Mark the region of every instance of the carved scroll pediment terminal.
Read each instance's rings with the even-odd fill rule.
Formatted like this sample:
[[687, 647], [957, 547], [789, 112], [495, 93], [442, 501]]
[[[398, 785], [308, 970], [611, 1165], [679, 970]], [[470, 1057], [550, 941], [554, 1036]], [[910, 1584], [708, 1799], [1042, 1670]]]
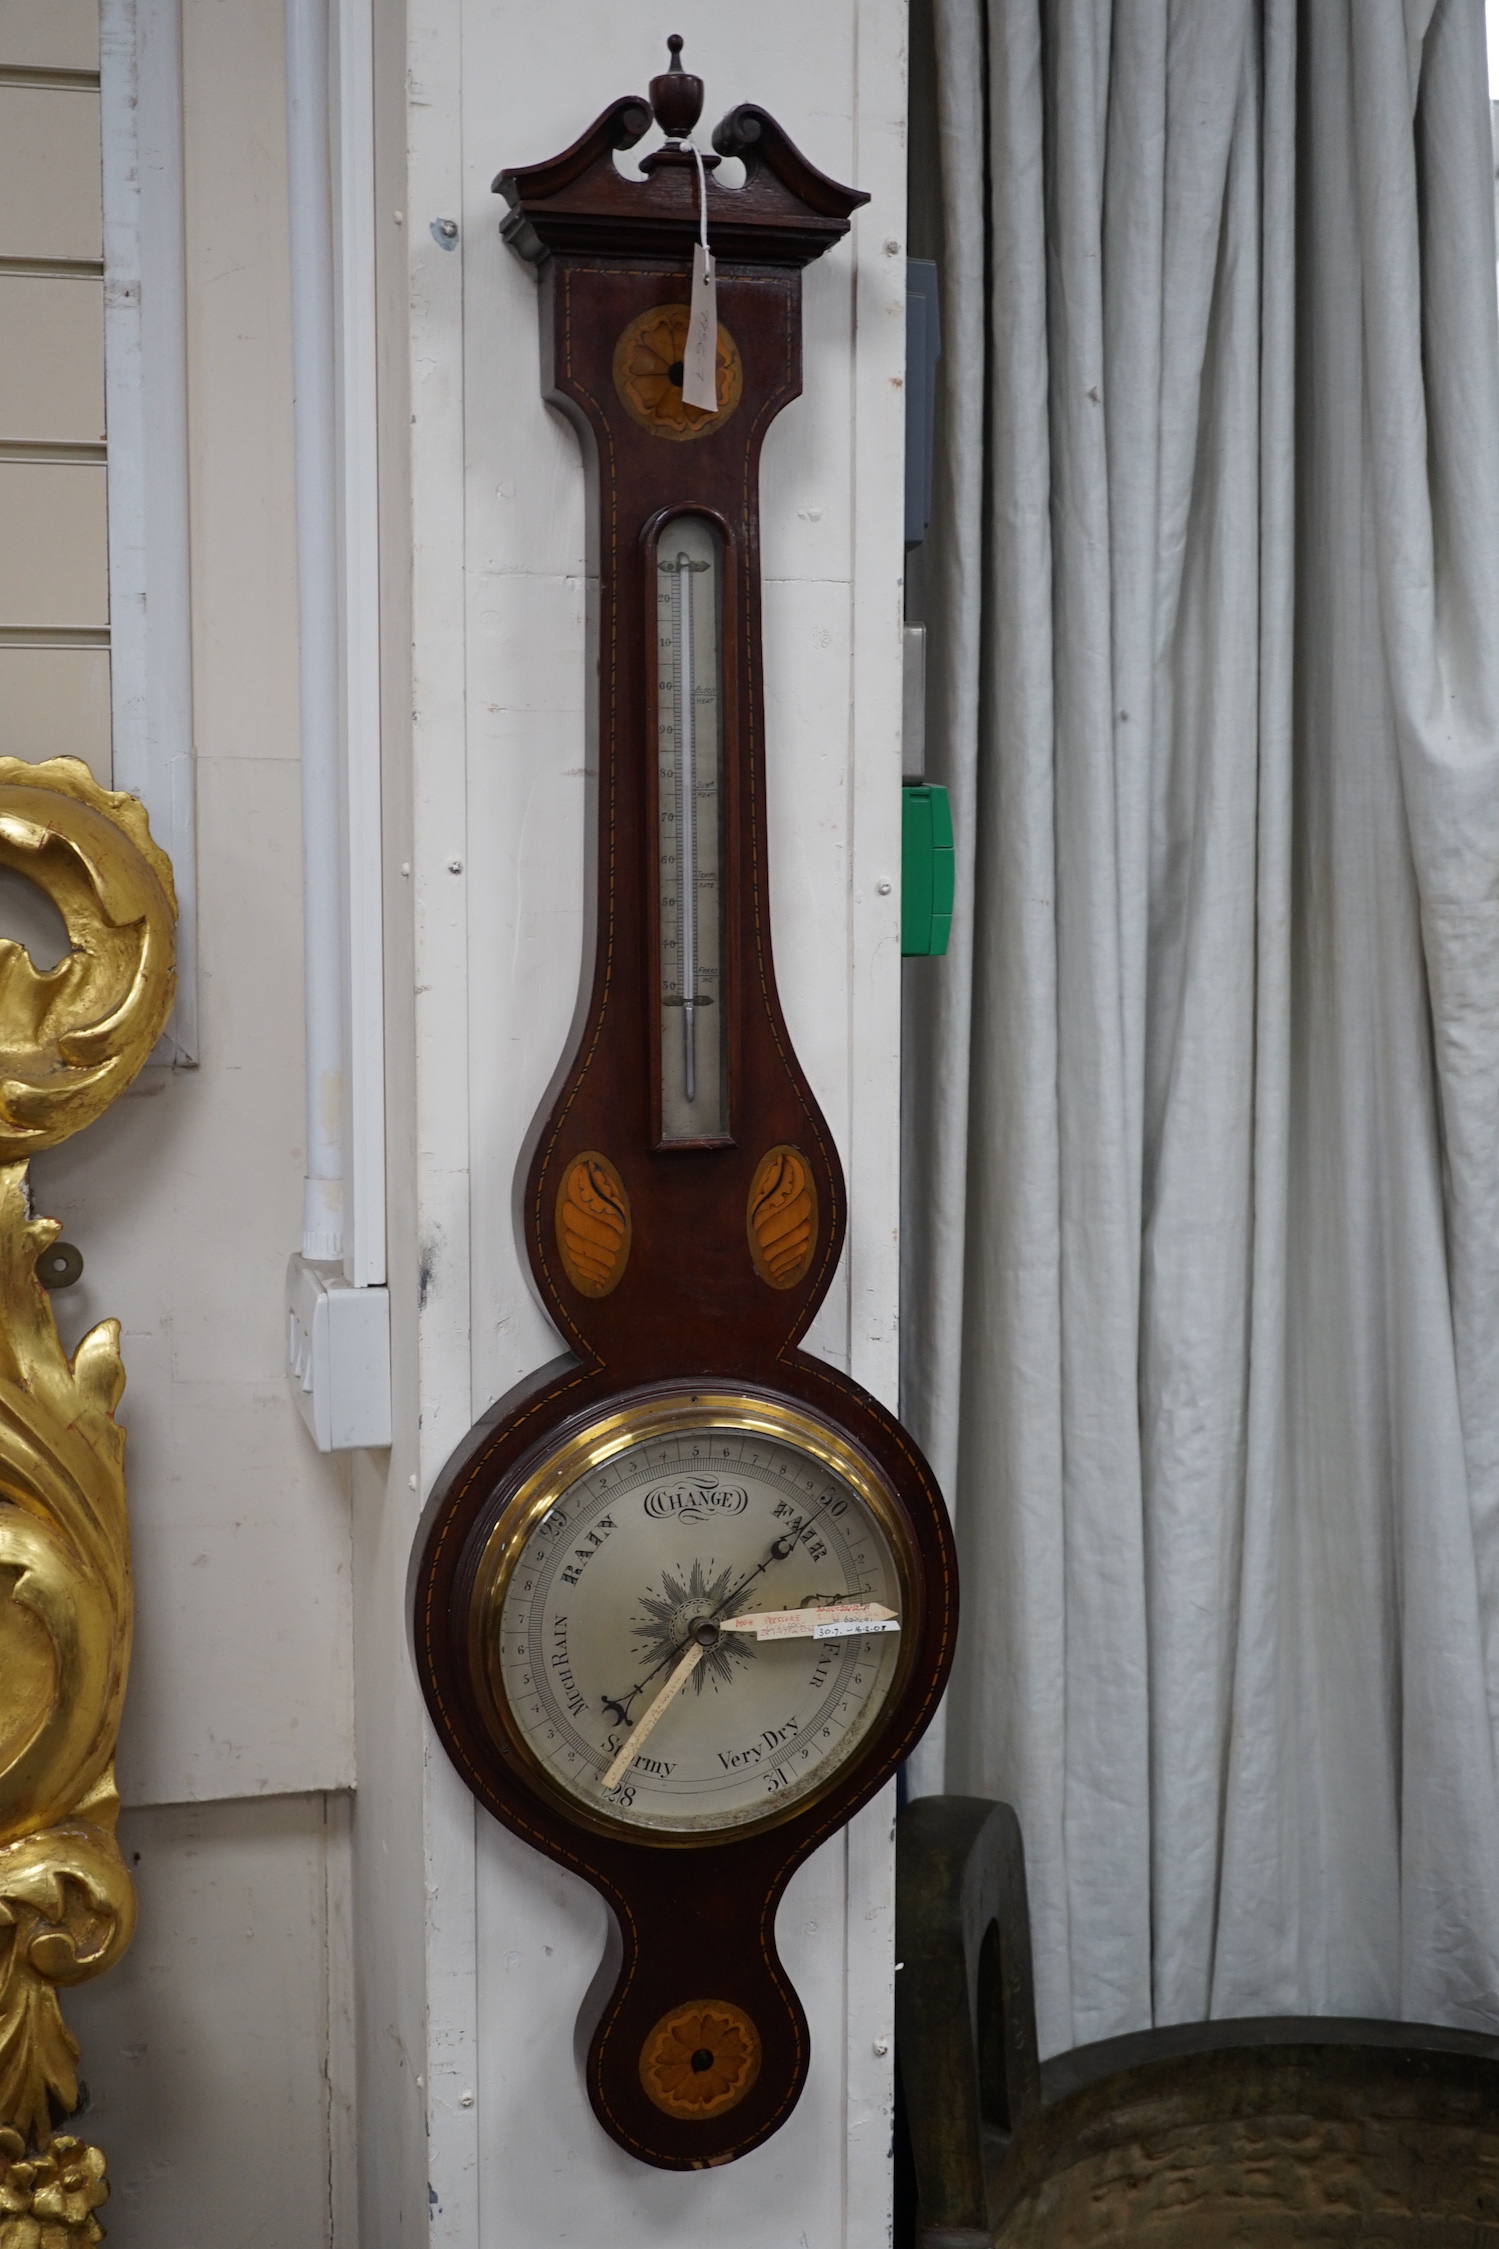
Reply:
[[[556, 253], [628, 252], [688, 260], [698, 224], [698, 169], [685, 148], [660, 150], [642, 160], [640, 179], [626, 178], [615, 163], [615, 152], [635, 146], [652, 122], [653, 102], [632, 94], [613, 102], [571, 147], [541, 164], [503, 169], [492, 184], [511, 206], [500, 233], [523, 260], [539, 265]], [[819, 257], [848, 231], [851, 215], [869, 196], [830, 179], [804, 157], [769, 112], [750, 102], [731, 109], [712, 134], [714, 154], [706, 154], [709, 239], [717, 258], [802, 266]], [[656, 121], [669, 134], [689, 133], [701, 103], [701, 81], [678, 67], [682, 42], [673, 35], [673, 68], [651, 82]], [[720, 155], [744, 160], [744, 185], [731, 187], [711, 175]]]

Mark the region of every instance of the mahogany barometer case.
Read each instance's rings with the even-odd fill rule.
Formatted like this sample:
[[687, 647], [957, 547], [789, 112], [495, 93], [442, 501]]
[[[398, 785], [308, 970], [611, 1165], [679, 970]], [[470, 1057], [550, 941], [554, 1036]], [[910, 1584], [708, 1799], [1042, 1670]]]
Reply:
[[[539, 278], [544, 394], [577, 429], [589, 477], [598, 580], [592, 978], [573, 1047], [534, 1133], [520, 1193], [532, 1272], [568, 1354], [492, 1409], [448, 1465], [431, 1500], [414, 1569], [415, 1644], [429, 1710], [450, 1757], [477, 1798], [511, 1830], [594, 1885], [611, 1904], [619, 1936], [589, 2004], [587, 2090], [603, 2128], [640, 2160], [670, 2169], [719, 2165], [767, 2139], [792, 2111], [809, 2067], [807, 2020], [774, 1947], [775, 1909], [793, 1869], [885, 1783], [930, 1719], [951, 1666], [958, 1593], [948, 1517], [924, 1458], [895, 1418], [857, 1383], [798, 1347], [839, 1261], [846, 1221], [840, 1161], [789, 1039], [776, 992], [769, 921], [758, 528], [759, 457], [767, 428], [801, 390], [801, 269], [839, 244], [863, 195], [819, 174], [762, 109], [740, 105], [700, 158], [688, 141], [703, 98], [672, 40], [672, 65], [643, 97], [618, 100], [560, 157], [499, 175], [506, 240]], [[670, 137], [628, 179], [616, 164], [654, 117]], [[724, 156], [743, 160], [742, 186], [713, 176]]]

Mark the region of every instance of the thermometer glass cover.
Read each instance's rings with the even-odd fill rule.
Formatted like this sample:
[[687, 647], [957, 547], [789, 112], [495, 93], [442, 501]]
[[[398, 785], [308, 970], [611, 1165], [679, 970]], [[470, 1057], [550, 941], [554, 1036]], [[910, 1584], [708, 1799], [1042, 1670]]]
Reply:
[[670, 1144], [721, 1140], [729, 1135], [726, 1012], [723, 1002], [722, 785], [722, 538], [716, 527], [700, 515], [682, 514], [664, 524], [656, 546], [657, 887], [660, 939], [660, 1094], [662, 1142]]

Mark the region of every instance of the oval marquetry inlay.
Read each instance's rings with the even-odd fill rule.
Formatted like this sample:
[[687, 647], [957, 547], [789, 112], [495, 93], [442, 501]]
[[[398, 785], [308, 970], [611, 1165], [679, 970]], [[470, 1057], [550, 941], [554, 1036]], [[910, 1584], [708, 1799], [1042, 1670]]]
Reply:
[[758, 1275], [774, 1288], [787, 1289], [797, 1284], [806, 1274], [816, 1246], [817, 1209], [815, 1188], [807, 1161], [798, 1148], [782, 1144], [771, 1149], [757, 1166], [748, 1201], [747, 1230], [752, 1258]]
[[597, 1299], [606, 1295], [618, 1284], [627, 1263], [631, 1240], [630, 1200], [615, 1166], [598, 1151], [584, 1151], [566, 1169], [557, 1195], [556, 1226], [559, 1250], [569, 1279], [582, 1294]]
[[683, 396], [683, 362], [689, 326], [689, 307], [681, 303], [655, 306], [632, 320], [618, 339], [612, 360], [617, 393], [634, 421], [655, 436], [679, 442], [698, 438], [718, 429], [738, 407], [743, 390], [743, 366], [737, 345], [722, 324], [717, 329], [715, 383], [718, 408], [716, 413], [687, 405]]
[[735, 2107], [754, 2086], [761, 2066], [761, 2040], [752, 2019], [732, 2002], [713, 2000], [686, 2003], [665, 2014], [646, 2038], [640, 2056], [640, 2080], [650, 2100], [669, 2116], [686, 2121], [711, 2119]]

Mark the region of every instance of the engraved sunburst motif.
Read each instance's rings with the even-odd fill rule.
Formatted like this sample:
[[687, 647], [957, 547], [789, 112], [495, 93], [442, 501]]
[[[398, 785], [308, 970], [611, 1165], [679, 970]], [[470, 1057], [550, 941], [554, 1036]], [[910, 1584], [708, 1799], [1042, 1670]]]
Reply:
[[[694, 1623], [710, 1615], [727, 1599], [733, 1574], [729, 1567], [710, 1580], [696, 1559], [684, 1579], [668, 1570], [662, 1572], [660, 1592], [643, 1594], [640, 1605], [646, 1619], [634, 1627], [643, 1662], [654, 1667], [667, 1662], [677, 1655]], [[689, 1684], [700, 1696], [709, 1677], [718, 1685], [731, 1682], [736, 1667], [755, 1661], [755, 1649], [740, 1633], [721, 1638], [712, 1648], [706, 1648]]]

